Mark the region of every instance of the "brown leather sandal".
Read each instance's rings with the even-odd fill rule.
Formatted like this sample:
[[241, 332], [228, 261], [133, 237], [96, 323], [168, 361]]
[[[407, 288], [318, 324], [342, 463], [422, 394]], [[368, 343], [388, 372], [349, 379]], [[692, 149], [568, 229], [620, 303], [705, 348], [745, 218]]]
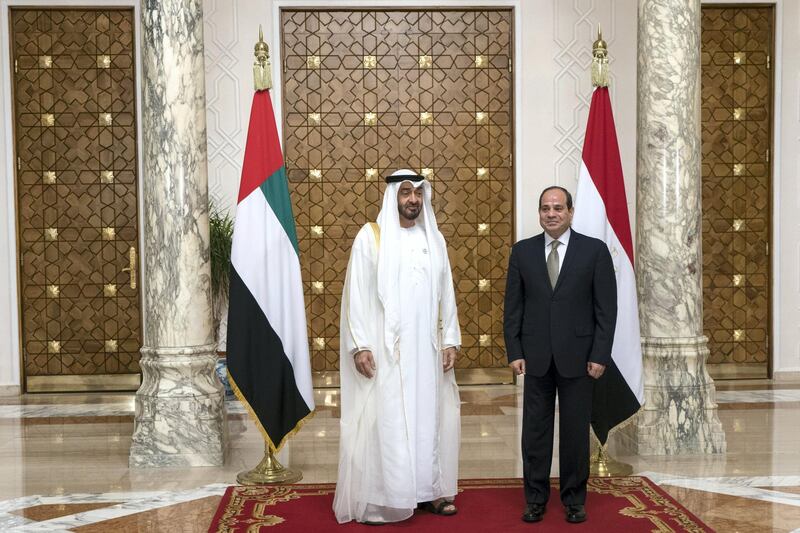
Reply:
[[[437, 515], [446, 516], [450, 516], [455, 515], [458, 511], [453, 501], [450, 501], [443, 499], [436, 505], [431, 501], [422, 503], [422, 509]], [[451, 509], [446, 509], [447, 507], [451, 507]]]

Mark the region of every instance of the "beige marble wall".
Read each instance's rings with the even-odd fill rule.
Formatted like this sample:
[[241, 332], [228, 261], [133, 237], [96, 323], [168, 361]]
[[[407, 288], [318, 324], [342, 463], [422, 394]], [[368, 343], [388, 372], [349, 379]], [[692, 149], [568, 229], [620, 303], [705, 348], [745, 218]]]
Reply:
[[[590, 48], [598, 22], [602, 24], [610, 49], [612, 73], [612, 97], [632, 224], [635, 224], [636, 142], [636, 0], [598, 0], [593, 3], [577, 3], [560, 0], [526, 0], [517, 3], [517, 48], [515, 69], [519, 90], [515, 96], [517, 149], [515, 154], [518, 238], [539, 232], [535, 209], [529, 209], [542, 187], [555, 182], [574, 190], [591, 90], [588, 68]], [[779, 49], [776, 59], [776, 94], [784, 111], [777, 115], [775, 165], [776, 193], [775, 214], [778, 218], [773, 239], [775, 250], [774, 367], [776, 374], [800, 374], [800, 264], [800, 225], [791, 214], [800, 210], [800, 82], [800, 35], [795, 30], [800, 24], [800, 4], [793, 1], [777, 0]], [[250, 87], [252, 46], [258, 22], [263, 24], [268, 37], [273, 30], [274, 1], [240, 0], [205, 0], [209, 163], [209, 190], [222, 206], [234, 206], [251, 97]], [[316, 2], [311, 0], [294, 5], [381, 5], [381, 1]], [[478, 3], [486, 6], [509, 4], [489, 0]], [[469, 0], [446, 5], [470, 5]], [[293, 5], [286, 0], [278, 5]]]
[[252, 70], [254, 45], [258, 38], [258, 27], [262, 25], [266, 39], [271, 45], [272, 19], [272, 2], [260, 0], [203, 0], [205, 48], [209, 195], [216, 204], [222, 208], [232, 210], [235, 206], [237, 196], [253, 91]]
[[8, 10], [4, 2], [0, 2], [0, 43], [4, 43], [0, 51], [0, 115], [2, 122], [0, 126], [0, 204], [3, 214], [0, 218], [0, 274], [0, 387], [3, 391], [4, 395], [17, 392], [20, 381], [20, 360], [18, 310], [15, 213], [13, 207], [15, 205], [13, 141], [13, 118], [10, 86], [10, 51], [8, 35]]
[[[535, 210], [529, 208], [543, 187], [556, 182], [575, 191], [592, 86], [590, 76], [591, 46], [600, 23], [610, 48], [612, 72], [612, 95], [631, 212], [633, 217], [635, 193], [636, 0], [599, 0], [593, 3], [575, 3], [556, 0], [492, 1], [475, 1], [440, 2], [445, 6], [511, 6], [517, 8], [515, 66], [519, 92], [515, 95], [517, 147], [514, 161], [517, 170], [518, 236], [527, 236], [540, 231]], [[274, 9], [284, 6], [397, 6], [383, 1], [305, 2], [240, 0], [236, 2], [221, 0], [205, 0], [209, 163], [209, 186], [211, 195], [223, 206], [232, 208], [237, 194], [240, 166], [252, 93], [251, 80], [252, 50], [259, 23], [264, 25], [266, 37], [274, 49]], [[279, 58], [273, 50], [274, 78], [279, 79]], [[432, 5], [417, 1], [403, 4]]]
[[[563, 0], [527, 0], [516, 2], [518, 12], [516, 74], [518, 80], [515, 165], [517, 173], [518, 237], [538, 232], [535, 210], [529, 209], [542, 187], [555, 181], [574, 190], [590, 94], [588, 65], [591, 42], [598, 22], [602, 23], [613, 61], [612, 97], [632, 220], [635, 216], [636, 102], [636, 0], [598, 0], [591, 2], [567, 2]], [[274, 31], [274, 0], [204, 0], [209, 193], [224, 207], [232, 208], [235, 201], [252, 94], [251, 79], [252, 49], [260, 23], [269, 39]], [[779, 217], [774, 233], [775, 257], [774, 367], [777, 372], [800, 372], [800, 224], [792, 214], [800, 210], [800, 36], [795, 30], [800, 24], [800, 3], [778, 0], [779, 54], [776, 58], [777, 96], [782, 108], [776, 123], [776, 190], [775, 215]], [[0, 201], [6, 215], [0, 218], [0, 257], [8, 258], [0, 262], [0, 385], [19, 385], [19, 361], [13, 192], [13, 147], [9, 135], [11, 128], [8, 48], [4, 45], [0, 54], [0, 109], [4, 122], [0, 132]], [[380, 5], [383, 0], [330, 2], [307, 1], [295, 5]], [[8, 43], [6, 9], [10, 0], [0, 0], [0, 42]], [[463, 0], [442, 5], [505, 5], [509, 2]], [[52, 1], [29, 0], [26, 4], [53, 5]]]
[[540, 191], [546, 186], [555, 183], [575, 192], [592, 87], [590, 76], [591, 46], [596, 37], [598, 23], [602, 25], [604, 39], [608, 42], [612, 76], [610, 88], [632, 225], [635, 217], [636, 103], [636, 0], [601, 0], [589, 3], [538, 0], [526, 1], [521, 5], [521, 27], [516, 30], [522, 35], [520, 54], [521, 68], [516, 71], [522, 86], [517, 101], [521, 111], [515, 126], [521, 141], [516, 160], [517, 186], [519, 190], [517, 208], [520, 213], [518, 232], [520, 238], [541, 232], [535, 207]]
[[776, 115], [775, 140], [776, 148], [774, 170], [775, 180], [773, 213], [776, 221], [773, 227], [774, 259], [775, 264], [773, 286], [774, 301], [773, 324], [773, 345], [774, 357], [773, 366], [776, 377], [780, 379], [780, 374], [800, 376], [800, 219], [796, 216], [800, 209], [800, 36], [796, 30], [800, 25], [800, 3], [792, 0], [783, 0], [778, 3], [778, 39], [776, 48], [781, 57], [776, 57], [779, 67], [776, 71], [776, 103], [781, 108]]
[[[554, 183], [576, 190], [584, 134], [592, 90], [590, 76], [591, 48], [600, 23], [610, 48], [612, 75], [612, 95], [632, 223], [635, 215], [636, 0], [599, 0], [593, 3], [575, 3], [556, 0], [494, 1], [465, 0], [440, 3], [447, 6], [515, 7], [515, 23], [515, 131], [518, 138], [515, 152], [517, 213], [517, 238], [541, 232], [535, 207], [541, 189]], [[252, 92], [252, 47], [256, 40], [258, 24], [263, 25], [272, 56], [276, 112], [280, 114], [280, 56], [278, 52], [275, 19], [280, 7], [381, 6], [397, 7], [396, 3], [379, 0], [371, 2], [270, 1], [240, 0], [204, 0], [208, 116], [209, 194], [220, 207], [233, 211], [236, 200]], [[430, 6], [427, 2], [412, 1], [403, 4]]]

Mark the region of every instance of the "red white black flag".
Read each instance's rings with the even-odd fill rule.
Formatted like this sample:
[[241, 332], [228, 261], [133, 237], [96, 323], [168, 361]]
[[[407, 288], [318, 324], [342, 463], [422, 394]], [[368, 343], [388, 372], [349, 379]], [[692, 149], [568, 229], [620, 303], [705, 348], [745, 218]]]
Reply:
[[625, 189], [617, 139], [608, 88], [599, 86], [593, 94], [585, 137], [572, 226], [576, 231], [603, 240], [609, 248], [616, 272], [618, 308], [611, 363], [602, 377], [595, 383], [592, 418], [592, 427], [601, 444], [605, 444], [610, 430], [635, 414], [644, 403], [642, 359], [633, 248]]

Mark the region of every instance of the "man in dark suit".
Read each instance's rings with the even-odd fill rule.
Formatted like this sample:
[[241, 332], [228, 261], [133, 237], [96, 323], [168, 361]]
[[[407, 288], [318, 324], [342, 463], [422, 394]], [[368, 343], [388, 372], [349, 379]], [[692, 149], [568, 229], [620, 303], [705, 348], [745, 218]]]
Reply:
[[549, 474], [552, 460], [555, 398], [558, 393], [559, 418], [560, 496], [566, 512], [566, 521], [574, 523], [585, 521], [586, 488], [589, 472], [589, 432], [591, 417], [593, 381], [601, 376], [610, 360], [617, 312], [615, 272], [609, 250], [603, 241], [571, 231], [573, 209], [571, 193], [560, 187], [549, 187], [542, 192], [539, 201], [539, 217], [544, 233], [518, 242], [512, 248], [507, 277], [504, 314], [504, 332], [509, 364], [518, 376], [525, 373], [522, 439], [522, 452], [526, 507], [522, 519], [528, 523], [542, 520], [550, 493]]

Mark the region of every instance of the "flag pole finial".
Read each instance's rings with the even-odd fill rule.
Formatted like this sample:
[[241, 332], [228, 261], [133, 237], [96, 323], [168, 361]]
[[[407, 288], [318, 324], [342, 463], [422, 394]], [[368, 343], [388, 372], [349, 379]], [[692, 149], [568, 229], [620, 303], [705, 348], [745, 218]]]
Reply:
[[609, 82], [608, 49], [607, 43], [603, 40], [602, 31], [598, 23], [598, 29], [597, 40], [593, 43], [592, 76], [592, 84], [596, 87], [607, 87]]
[[262, 26], [259, 24], [259, 39], [254, 48], [255, 61], [253, 66], [254, 82], [254, 88], [256, 91], [265, 90], [272, 88], [271, 69], [271, 65], [269, 59], [269, 47], [264, 40]]

